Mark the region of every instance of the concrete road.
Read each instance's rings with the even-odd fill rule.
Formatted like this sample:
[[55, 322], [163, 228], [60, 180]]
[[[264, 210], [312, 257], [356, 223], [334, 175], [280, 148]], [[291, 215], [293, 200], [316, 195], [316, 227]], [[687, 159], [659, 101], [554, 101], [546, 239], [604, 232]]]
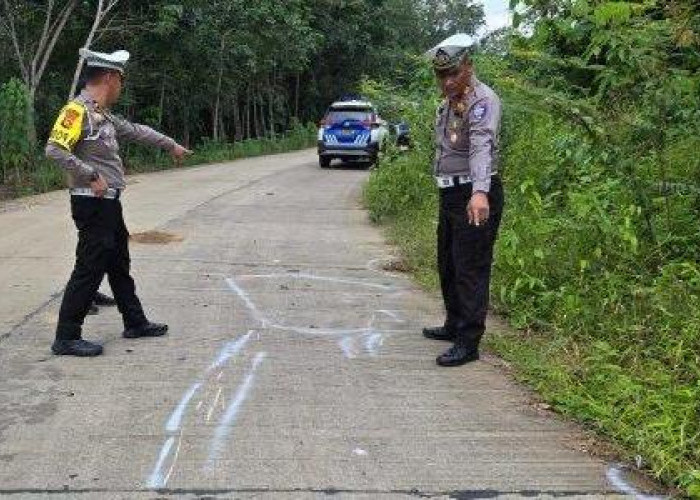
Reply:
[[6, 204], [0, 212], [0, 280], [4, 287], [0, 304], [0, 496], [19, 498], [383, 498], [606, 497], [621, 491], [636, 492], [619, 471], [576, 450], [577, 429], [533, 410], [525, 393], [488, 360], [455, 369], [438, 369], [433, 360], [447, 345], [421, 338], [420, 327], [441, 321], [438, 299], [417, 289], [406, 276], [382, 272], [382, 263], [393, 253], [360, 206], [361, 187], [368, 173], [354, 168], [320, 170], [312, 151], [133, 177], [123, 201], [131, 233], [155, 229], [179, 236], [183, 241], [158, 245], [132, 244], [133, 271], [150, 319], [169, 322], [170, 335], [160, 339], [123, 340], [117, 311], [105, 308], [86, 321], [85, 338], [105, 343], [105, 355], [96, 359], [56, 358], [49, 353], [61, 292], [72, 266], [75, 235], [68, 213], [67, 194], [58, 192]]

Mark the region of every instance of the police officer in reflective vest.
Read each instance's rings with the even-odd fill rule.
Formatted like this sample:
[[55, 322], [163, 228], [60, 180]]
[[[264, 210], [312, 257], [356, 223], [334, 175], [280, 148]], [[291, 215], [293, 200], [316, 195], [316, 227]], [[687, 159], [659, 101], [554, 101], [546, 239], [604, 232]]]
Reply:
[[501, 114], [501, 102], [493, 90], [477, 79], [469, 56], [473, 41], [468, 35], [460, 34], [448, 38], [427, 52], [435, 72], [444, 100], [438, 110], [435, 126], [436, 150], [434, 165], [434, 174], [439, 191], [438, 262], [441, 287], [446, 311], [446, 319], [443, 326], [423, 329], [424, 336], [433, 339], [452, 341], [454, 345], [436, 359], [437, 364], [443, 366], [458, 366], [479, 359], [479, 343], [484, 333], [489, 299], [489, 286], [494, 244], [500, 223], [503, 206], [503, 189], [498, 173], [499, 134]]
[[119, 51], [109, 54], [80, 49], [86, 65], [85, 74], [86, 86], [77, 97], [63, 108], [53, 128], [46, 147], [46, 155], [54, 160], [68, 172], [72, 216], [78, 231], [78, 240], [75, 266], [64, 293], [52, 350], [55, 355], [96, 356], [103, 352], [102, 346], [82, 339], [82, 326], [102, 279], [106, 273], [125, 327], [123, 337], [128, 338], [161, 336], [167, 332], [167, 325], [148, 321], [136, 293], [134, 281], [130, 274], [130, 259], [128, 247], [128, 233], [123, 218], [120, 197], [125, 187], [124, 169], [119, 153], [119, 141], [133, 141], [170, 151], [177, 162], [190, 152], [172, 139], [146, 126], [132, 123], [111, 113], [109, 107], [117, 102], [122, 90], [125, 66], [129, 58], [129, 52]]

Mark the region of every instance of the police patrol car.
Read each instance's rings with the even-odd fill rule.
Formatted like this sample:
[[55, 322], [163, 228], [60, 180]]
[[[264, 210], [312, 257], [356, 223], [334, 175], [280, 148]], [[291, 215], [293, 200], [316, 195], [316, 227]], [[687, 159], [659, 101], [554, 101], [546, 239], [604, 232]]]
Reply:
[[371, 166], [377, 164], [379, 152], [383, 148], [388, 137], [388, 130], [385, 122], [379, 116], [371, 103], [363, 100], [352, 99], [334, 102], [328, 109], [320, 124], [318, 132], [318, 145], [319, 163], [322, 168], [328, 168], [333, 159], [365, 161]]

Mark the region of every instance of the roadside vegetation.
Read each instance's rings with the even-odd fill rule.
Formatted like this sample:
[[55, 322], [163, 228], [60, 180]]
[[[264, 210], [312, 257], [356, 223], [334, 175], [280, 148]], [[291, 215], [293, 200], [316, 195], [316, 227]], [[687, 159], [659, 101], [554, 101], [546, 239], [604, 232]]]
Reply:
[[[475, 62], [480, 78], [495, 88], [504, 101], [502, 170], [506, 187], [506, 209], [498, 246], [492, 290], [492, 307], [518, 330], [517, 334], [491, 335], [489, 345], [515, 367], [519, 377], [537, 390], [558, 411], [572, 417], [623, 446], [631, 462], [639, 456], [643, 467], [670, 485], [678, 486], [691, 497], [700, 498], [700, 220], [700, 7], [692, 1], [655, 2], [531, 1], [520, 6], [529, 8], [515, 20], [525, 30], [497, 33], [484, 40]], [[430, 173], [433, 150], [432, 124], [439, 96], [428, 67], [415, 70], [411, 86], [398, 87], [387, 81], [365, 81], [365, 90], [383, 109], [410, 122], [414, 147], [407, 155], [396, 152], [371, 177], [364, 194], [374, 220], [385, 225], [418, 280], [429, 289], [436, 289], [435, 250], [437, 195]]]
[[[42, 148], [53, 122], [79, 80], [78, 49], [85, 46], [97, 51], [125, 49], [131, 52], [124, 95], [114, 111], [131, 120], [155, 127], [197, 152], [190, 162], [211, 162], [306, 147], [314, 143], [311, 123], [317, 123], [329, 103], [355, 90], [363, 75], [389, 79], [408, 62], [406, 54], [413, 53], [454, 31], [474, 32], [483, 22], [483, 9], [477, 0], [255, 0], [160, 0], [141, 2], [126, 0], [53, 0], [48, 2], [0, 1], [0, 197], [11, 197], [63, 186], [63, 173], [43, 159]], [[130, 146], [125, 155], [130, 172], [170, 166], [168, 155], [154, 156]]]

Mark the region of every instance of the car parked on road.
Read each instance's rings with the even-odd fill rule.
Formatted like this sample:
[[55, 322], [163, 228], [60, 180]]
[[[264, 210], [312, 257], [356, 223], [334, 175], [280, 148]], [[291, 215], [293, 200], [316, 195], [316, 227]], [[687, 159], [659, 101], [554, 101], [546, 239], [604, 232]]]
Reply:
[[333, 102], [329, 107], [321, 121], [318, 132], [318, 147], [319, 163], [322, 168], [329, 168], [333, 159], [339, 159], [343, 161], [365, 161], [371, 166], [378, 164], [380, 151], [384, 148], [389, 134], [386, 122], [381, 119], [373, 105], [369, 101], [352, 99]]

